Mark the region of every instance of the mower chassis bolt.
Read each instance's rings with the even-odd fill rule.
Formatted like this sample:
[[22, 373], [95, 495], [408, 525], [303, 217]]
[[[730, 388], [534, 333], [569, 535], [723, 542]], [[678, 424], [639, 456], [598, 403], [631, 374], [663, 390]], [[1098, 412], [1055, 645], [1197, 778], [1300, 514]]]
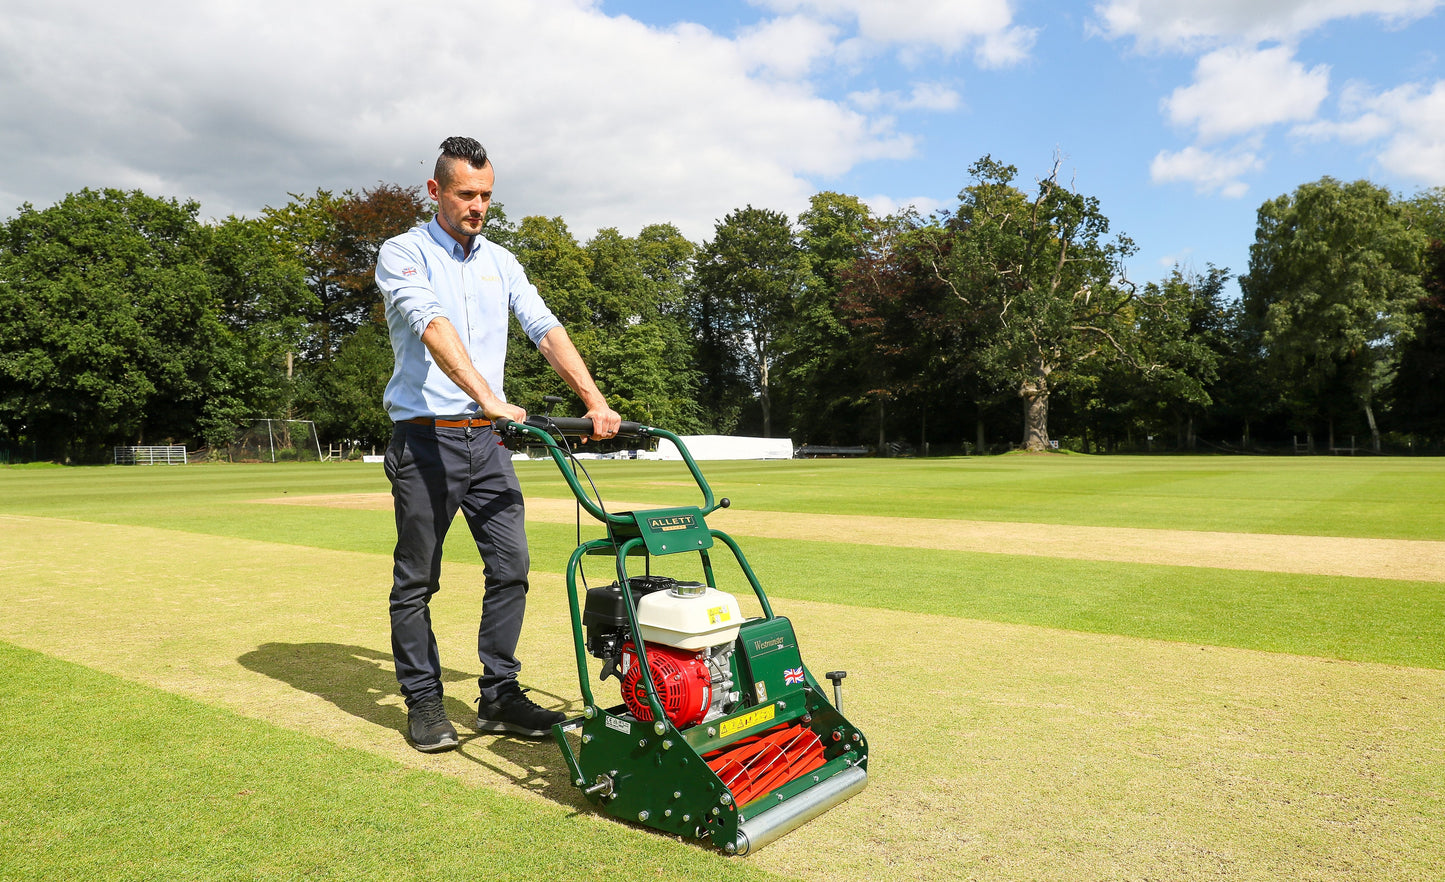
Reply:
[[662, 748], [665, 750], [670, 750], [673, 746], [673, 741], [670, 739], [664, 739], [662, 742]]
[[731, 804], [732, 800], [732, 794], [725, 792], [720, 796], [720, 803], [725, 806]]
[[719, 816], [721, 813], [721, 809], [718, 807], [713, 807], [710, 813], [714, 816]]
[[674, 799], [680, 799], [681, 795], [682, 795], [680, 791], [674, 791], [673, 796]]
[[638, 820], [644, 822], [648, 820], [649, 816], [649, 812], [645, 810], [639, 812], [638, 816]]
[[660, 720], [655, 722], [653, 728], [656, 735], [663, 735], [666, 731], [666, 724]]
[[664, 812], [664, 817], [671, 817], [672, 815], [672, 810], [667, 808]]
[[596, 708], [590, 705], [584, 708], [583, 715], [587, 719], [593, 719], [596, 715]]
[[709, 726], [707, 730], [707, 734], [709, 738], [716, 737], [717, 733], [717, 729], [715, 727]]
[[583, 735], [582, 740], [583, 744], [591, 743], [594, 737], [592, 734], [588, 733]]
[[584, 794], [588, 796], [599, 796], [603, 798], [609, 798], [614, 794], [612, 777], [604, 775], [598, 775], [593, 785], [584, 790]]

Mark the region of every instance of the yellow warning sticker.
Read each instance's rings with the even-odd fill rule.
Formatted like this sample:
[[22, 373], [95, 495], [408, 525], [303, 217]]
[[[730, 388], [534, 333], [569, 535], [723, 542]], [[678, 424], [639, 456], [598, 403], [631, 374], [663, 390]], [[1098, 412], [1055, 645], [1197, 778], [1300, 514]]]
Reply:
[[719, 737], [725, 737], [772, 720], [775, 716], [775, 706], [770, 704], [766, 707], [757, 710], [740, 717], [728, 720], [722, 723], [719, 728]]
[[707, 611], [709, 624], [717, 624], [730, 621], [731, 616], [728, 606], [711, 607]]

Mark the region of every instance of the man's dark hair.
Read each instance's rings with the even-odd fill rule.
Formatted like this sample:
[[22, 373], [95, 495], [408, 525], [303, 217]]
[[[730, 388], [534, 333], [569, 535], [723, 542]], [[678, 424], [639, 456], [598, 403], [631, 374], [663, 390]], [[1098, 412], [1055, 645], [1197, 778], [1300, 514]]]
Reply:
[[443, 189], [450, 183], [452, 162], [458, 160], [466, 161], [472, 168], [480, 170], [486, 166], [489, 161], [485, 147], [473, 138], [458, 136], [446, 138], [440, 145], [441, 154], [436, 163], [433, 177]]

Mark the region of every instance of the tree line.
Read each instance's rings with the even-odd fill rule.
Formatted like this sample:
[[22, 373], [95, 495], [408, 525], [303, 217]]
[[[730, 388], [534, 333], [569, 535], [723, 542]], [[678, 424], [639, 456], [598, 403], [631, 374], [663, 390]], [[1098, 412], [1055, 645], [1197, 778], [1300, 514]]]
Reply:
[[[663, 222], [629, 236], [609, 227], [580, 242], [560, 217], [527, 216], [515, 222], [494, 203], [485, 235], [513, 251], [574, 340], [622, 418], [684, 432], [788, 436], [797, 444], [939, 454], [1062, 447], [1087, 451], [1328, 449], [1356, 436], [1364, 450], [1441, 452], [1445, 432], [1445, 188], [1402, 197], [1369, 182], [1320, 179], [1262, 204], [1240, 297], [1231, 297], [1229, 268], [1179, 268], [1141, 286], [1124, 273], [1135, 243], [1112, 228], [1098, 200], [1059, 180], [1059, 163], [1026, 185], [1015, 167], [986, 156], [972, 165], [955, 208], [925, 217], [911, 210], [880, 217], [853, 195], [819, 192], [798, 217], [750, 205], [730, 212], [700, 245]], [[60, 460], [102, 461], [112, 445], [169, 443], [220, 448], [254, 418], [311, 419], [326, 440], [382, 446], [391, 433], [380, 395], [393, 367], [380, 298], [371, 274], [382, 241], [432, 216], [420, 189], [384, 183], [358, 192], [298, 194], [255, 217], [202, 223], [197, 203], [116, 190], [82, 190], [45, 209], [26, 205], [0, 227], [0, 454]], [[514, 326], [508, 358], [507, 397], [533, 410], [565, 388]]]

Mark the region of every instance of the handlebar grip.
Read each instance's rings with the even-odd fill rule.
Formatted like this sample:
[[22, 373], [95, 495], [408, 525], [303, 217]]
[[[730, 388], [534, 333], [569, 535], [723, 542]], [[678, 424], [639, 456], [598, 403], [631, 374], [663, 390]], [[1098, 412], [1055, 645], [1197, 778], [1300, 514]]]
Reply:
[[[589, 437], [594, 433], [592, 420], [585, 418], [551, 417], [529, 416], [525, 425], [566, 436]], [[617, 435], [621, 437], [642, 437], [648, 434], [645, 426], [637, 422], [621, 421]]]

